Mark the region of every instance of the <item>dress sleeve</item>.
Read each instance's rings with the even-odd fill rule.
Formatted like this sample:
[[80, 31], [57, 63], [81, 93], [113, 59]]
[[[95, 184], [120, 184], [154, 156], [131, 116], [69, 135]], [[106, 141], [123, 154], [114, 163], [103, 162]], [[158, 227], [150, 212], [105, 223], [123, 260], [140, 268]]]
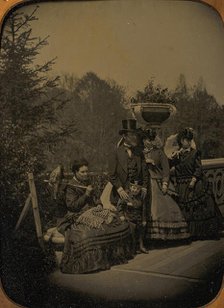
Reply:
[[160, 161], [162, 169], [162, 180], [163, 182], [167, 182], [167, 183], [169, 182], [170, 174], [170, 169], [168, 159], [164, 152], [161, 149], [159, 153], [160, 157]]
[[78, 212], [87, 204], [90, 199], [90, 197], [84, 193], [80, 197], [80, 195], [77, 191], [77, 190], [70, 187], [67, 187], [66, 196], [66, 205], [68, 210], [74, 212]]
[[201, 155], [200, 151], [197, 151], [195, 154], [194, 167], [194, 171], [195, 169], [193, 176], [198, 179], [202, 177], [202, 168], [201, 159]]
[[148, 188], [150, 174], [149, 173], [148, 167], [145, 161], [144, 157], [142, 157], [142, 185], [144, 188]]
[[174, 157], [170, 158], [168, 158], [169, 167], [171, 168], [176, 166], [179, 162], [180, 160], [179, 161], [179, 156], [176, 154]]
[[117, 154], [116, 152], [115, 154], [111, 160], [110, 159], [109, 166], [109, 179], [113, 186], [117, 189], [123, 186], [122, 185], [122, 184], [117, 174], [118, 161]]

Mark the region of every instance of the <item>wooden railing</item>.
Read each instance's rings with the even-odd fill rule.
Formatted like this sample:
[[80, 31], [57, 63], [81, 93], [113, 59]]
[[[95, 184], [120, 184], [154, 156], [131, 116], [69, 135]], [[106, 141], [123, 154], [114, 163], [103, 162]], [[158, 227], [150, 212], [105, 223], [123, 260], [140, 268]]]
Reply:
[[224, 158], [216, 158], [218, 159], [214, 159], [202, 160], [202, 164], [204, 172], [209, 181], [212, 185], [215, 198], [216, 201], [219, 206], [224, 205]]

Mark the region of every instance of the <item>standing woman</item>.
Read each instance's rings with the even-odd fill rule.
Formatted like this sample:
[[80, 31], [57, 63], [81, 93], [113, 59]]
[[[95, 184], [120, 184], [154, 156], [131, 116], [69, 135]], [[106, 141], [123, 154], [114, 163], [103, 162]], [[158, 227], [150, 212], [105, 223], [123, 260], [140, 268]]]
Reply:
[[150, 201], [150, 216], [148, 220], [147, 226], [146, 238], [157, 240], [180, 240], [189, 239], [190, 235], [188, 231], [188, 227], [179, 207], [175, 200], [175, 190], [172, 184], [169, 180], [169, 165], [168, 160], [162, 148], [162, 143], [155, 130], [151, 129], [142, 131], [142, 139], [144, 147], [143, 153], [147, 164], [150, 175], [149, 191]]
[[179, 195], [179, 205], [185, 218], [188, 223], [190, 232], [193, 239], [200, 239], [215, 238], [218, 236], [219, 226], [219, 222], [215, 206], [215, 202], [208, 184], [208, 182], [205, 177], [202, 170], [200, 151], [192, 148], [191, 146], [193, 138], [193, 131], [189, 128], [185, 128], [178, 133], [177, 140], [180, 149], [173, 154], [171, 160], [171, 164], [176, 169], [174, 169], [176, 181], [176, 189]]

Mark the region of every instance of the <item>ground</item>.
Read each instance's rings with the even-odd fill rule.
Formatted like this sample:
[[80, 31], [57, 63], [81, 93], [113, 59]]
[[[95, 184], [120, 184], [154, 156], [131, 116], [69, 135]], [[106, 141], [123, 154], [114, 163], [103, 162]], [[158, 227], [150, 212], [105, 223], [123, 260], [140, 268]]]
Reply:
[[[114, 307], [122, 307], [134, 305], [134, 307], [141, 307], [144, 305], [155, 308], [174, 307], [199, 307], [211, 301], [217, 294], [221, 287], [224, 270], [224, 236], [218, 240], [213, 240], [195, 241], [191, 243], [173, 244], [166, 245], [159, 243], [152, 245], [149, 254], [139, 254], [132, 260], [125, 264], [114, 266], [109, 270], [95, 273], [76, 275], [65, 274], [61, 273], [59, 268], [62, 252], [58, 251], [56, 253], [58, 264], [58, 269], [49, 276], [51, 284], [66, 293], [70, 298], [69, 303], [71, 307], [74, 302], [73, 296], [88, 299], [91, 307], [98, 307], [99, 303]], [[222, 214], [224, 213], [224, 206], [220, 207]]]
[[[224, 238], [219, 240], [197, 241], [190, 244], [150, 250], [149, 254], [140, 254], [126, 264], [114, 266], [109, 270], [95, 273], [80, 275], [76, 275], [62, 274], [59, 269], [52, 273], [50, 277], [52, 284], [71, 292], [92, 298], [96, 298], [100, 301], [115, 302], [124, 303], [128, 301], [137, 303], [140, 301], [146, 303], [155, 303], [160, 302], [169, 303], [175, 301], [180, 302], [184, 300], [195, 299], [196, 301], [211, 300], [220, 285], [223, 270], [224, 250]], [[57, 252], [58, 263], [60, 262], [61, 252]]]

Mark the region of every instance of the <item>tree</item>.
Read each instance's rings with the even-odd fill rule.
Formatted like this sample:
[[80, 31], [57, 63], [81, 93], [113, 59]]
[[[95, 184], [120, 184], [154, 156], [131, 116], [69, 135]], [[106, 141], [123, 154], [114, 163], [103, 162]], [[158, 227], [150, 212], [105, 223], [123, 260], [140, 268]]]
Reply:
[[47, 152], [52, 150], [56, 144], [74, 131], [74, 123], [72, 122], [65, 124], [59, 120], [61, 111], [63, 110], [68, 100], [64, 96], [64, 92], [59, 89], [58, 84], [59, 77], [51, 78], [48, 77], [48, 73], [51, 69], [56, 59], [49, 60], [45, 64], [37, 65], [33, 64], [41, 50], [47, 43], [47, 37], [40, 39], [32, 36], [32, 32], [31, 23], [37, 19], [35, 15], [37, 8], [29, 15], [16, 11], [9, 16], [4, 26], [1, 44], [0, 73], [0, 89], [1, 111], [0, 115], [1, 123], [0, 131], [1, 135], [0, 142], [0, 147], [2, 163], [0, 178], [2, 205], [10, 206], [23, 203], [27, 192], [27, 187], [26, 180], [28, 171], [33, 171], [37, 177], [44, 170], [47, 157]]
[[197, 146], [202, 152], [202, 157], [205, 158], [218, 157], [223, 155], [224, 150], [222, 138], [223, 124], [222, 118], [223, 114], [222, 107], [217, 102], [214, 96], [210, 95], [207, 91], [203, 78], [200, 78], [196, 84], [191, 87], [187, 86], [187, 84], [184, 75], [180, 75], [179, 81], [173, 95], [174, 100], [177, 110], [177, 114], [167, 125], [171, 131], [177, 131], [181, 128], [188, 126], [194, 128]]
[[[72, 98], [63, 117], [67, 119], [73, 119], [76, 123], [79, 135], [74, 136], [73, 140], [63, 146], [57, 153], [58, 159], [63, 157], [64, 163], [77, 157], [83, 156], [87, 158], [91, 165], [91, 169], [103, 171], [107, 170], [109, 160], [115, 145], [119, 138], [118, 132], [121, 127], [121, 120], [125, 118], [127, 112], [124, 107], [123, 104], [125, 94], [124, 89], [112, 80], [106, 80], [99, 78], [94, 72], [88, 72], [82, 77], [78, 79], [71, 76], [67, 79], [69, 84], [64, 86], [70, 89]], [[73, 85], [70, 83], [73, 79]], [[65, 83], [66, 78], [63, 78]]]
[[175, 116], [172, 118], [166, 123], [165, 123], [164, 127], [166, 131], [166, 136], [173, 133], [178, 131], [179, 130], [184, 127], [193, 127], [191, 116], [190, 116], [192, 105], [191, 89], [188, 87], [185, 76], [182, 74], [180, 74], [176, 87], [172, 93], [172, 99], [173, 103], [175, 106], [177, 111]]
[[224, 154], [223, 132], [224, 128], [223, 119], [223, 108], [219, 105], [214, 97], [207, 92], [205, 85], [201, 77], [196, 85], [192, 88], [192, 111], [191, 116], [194, 123], [194, 128], [197, 134], [198, 145], [202, 152], [203, 157], [208, 158], [213, 155], [208, 152], [212, 151], [211, 147], [213, 147], [213, 153], [216, 157]]

